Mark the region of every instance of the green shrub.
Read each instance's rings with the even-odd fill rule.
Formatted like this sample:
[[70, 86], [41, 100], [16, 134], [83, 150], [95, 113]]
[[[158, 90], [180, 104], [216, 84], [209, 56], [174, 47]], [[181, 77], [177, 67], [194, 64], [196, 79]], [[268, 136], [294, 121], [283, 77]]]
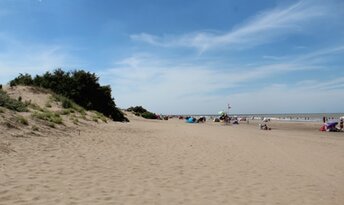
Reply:
[[[98, 83], [99, 79], [94, 73], [87, 72], [82, 70], [77, 70], [70, 72], [66, 72], [61, 69], [57, 69], [51, 73], [47, 72], [41, 76], [37, 75], [33, 78], [28, 74], [21, 74], [16, 78], [10, 82], [10, 86], [19, 85], [31, 85], [44, 88], [49, 89], [60, 95], [64, 96], [72, 100], [86, 109], [91, 110], [96, 110], [101, 113], [112, 118], [115, 121], [129, 121], [120, 110], [116, 106], [114, 100], [111, 95], [111, 90], [110, 86], [102, 86]], [[67, 102], [63, 102], [63, 106], [67, 108], [71, 105]]]
[[126, 110], [132, 112], [136, 115], [134, 116], [142, 116], [143, 118], [150, 119], [157, 119], [157, 115], [154, 113], [150, 112], [141, 106], [137, 106], [133, 107], [130, 107]]
[[53, 96], [57, 102], [61, 102], [62, 103], [62, 107], [68, 109], [72, 109], [80, 113], [81, 114], [86, 114], [85, 109], [78, 105], [76, 103], [69, 99], [63, 96], [59, 95], [55, 95], [57, 94], [53, 95]]
[[65, 98], [62, 100], [62, 107], [65, 108], [72, 108], [72, 103], [69, 99]]
[[47, 110], [43, 112], [34, 112], [32, 115], [32, 117], [43, 120], [49, 122], [57, 124], [62, 124], [63, 121], [59, 114], [54, 112], [48, 111]]
[[31, 76], [32, 75], [30, 75], [26, 73], [27, 74], [21, 74], [20, 72], [19, 76], [14, 79], [15, 80], [10, 81], [10, 86], [12, 87], [18, 85], [33, 85], [33, 80]]
[[129, 107], [127, 110], [127, 111], [141, 114], [149, 111], [146, 110], [146, 109], [141, 106], [136, 106], [134, 107]]
[[82, 115], [86, 115], [86, 113], [85, 109], [75, 104], [76, 106], [73, 107], [74, 110], [78, 112]]
[[0, 106], [8, 108], [8, 109], [20, 112], [24, 112], [28, 111], [27, 106], [23, 103], [17, 100], [10, 98], [6, 92], [2, 90], [0, 90]]
[[96, 111], [91, 111], [95, 114], [92, 116], [92, 120], [95, 121], [99, 122], [97, 121], [100, 120], [106, 123], [107, 123], [107, 119], [103, 114]]
[[143, 112], [141, 116], [144, 118], [149, 119], [157, 119], [157, 118], [156, 114], [149, 112], [144, 112], [144, 114]]

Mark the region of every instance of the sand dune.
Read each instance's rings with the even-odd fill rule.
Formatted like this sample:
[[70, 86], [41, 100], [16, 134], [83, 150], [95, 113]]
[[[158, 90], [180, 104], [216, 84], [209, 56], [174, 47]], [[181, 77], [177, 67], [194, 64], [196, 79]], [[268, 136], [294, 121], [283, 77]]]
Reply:
[[131, 123], [95, 124], [81, 127], [79, 136], [79, 130], [70, 130], [65, 133], [55, 133], [54, 135], [25, 138], [15, 138], [1, 135], [15, 152], [0, 152], [0, 204], [313, 204], [344, 204], [344, 133], [322, 133], [308, 128], [316, 125], [304, 125], [295, 130], [290, 129], [294, 124], [272, 123], [273, 131], [258, 130], [255, 123], [230, 126], [208, 122], [204, 124], [188, 124], [176, 119], [165, 121], [149, 121], [130, 116]]

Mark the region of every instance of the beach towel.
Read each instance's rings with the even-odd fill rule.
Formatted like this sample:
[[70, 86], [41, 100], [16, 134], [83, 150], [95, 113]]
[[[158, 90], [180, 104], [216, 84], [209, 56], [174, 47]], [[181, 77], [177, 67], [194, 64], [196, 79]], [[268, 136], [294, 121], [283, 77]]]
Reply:
[[326, 125], [322, 125], [319, 130], [320, 131], [326, 131]]

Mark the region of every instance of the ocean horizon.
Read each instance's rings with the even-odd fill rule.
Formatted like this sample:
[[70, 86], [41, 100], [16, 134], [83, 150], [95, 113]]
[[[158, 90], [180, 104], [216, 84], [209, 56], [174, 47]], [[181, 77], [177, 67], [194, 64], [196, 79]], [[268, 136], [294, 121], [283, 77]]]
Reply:
[[[306, 121], [321, 122], [324, 116], [328, 121], [335, 120], [339, 120], [340, 117], [344, 116], [344, 112], [340, 112], [338, 113], [264, 113], [252, 114], [254, 113], [247, 114], [229, 113], [229, 116], [235, 116], [240, 117], [238, 118], [245, 117], [251, 119], [258, 120], [264, 118], [270, 118], [271, 120], [288, 121]], [[174, 116], [193, 116], [197, 117], [204, 116], [208, 118], [216, 117], [220, 115], [218, 114], [183, 114], [179, 115], [171, 115]]]

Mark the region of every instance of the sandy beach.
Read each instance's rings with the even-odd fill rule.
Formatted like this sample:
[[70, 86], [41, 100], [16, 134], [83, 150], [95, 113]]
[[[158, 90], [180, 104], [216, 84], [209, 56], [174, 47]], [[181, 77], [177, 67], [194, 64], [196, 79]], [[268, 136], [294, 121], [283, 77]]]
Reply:
[[146, 120], [133, 116], [129, 116], [131, 123], [117, 123], [113, 122], [83, 126], [78, 129], [54, 132], [49, 136], [26, 137], [0, 136], [1, 142], [12, 145], [10, 150], [3, 149], [0, 153], [0, 204], [208, 204], [344, 204], [344, 133], [318, 132], [318, 124], [302, 123], [271, 122], [272, 131], [258, 130], [258, 122], [226, 126], [220, 123], [207, 122], [203, 124], [189, 124], [177, 119], [171, 119], [167, 121]]
[[344, 205], [344, 0], [265, 0], [257, 1], [223, 0], [182, 1], [136, 0], [0, 0], [0, 205]]

